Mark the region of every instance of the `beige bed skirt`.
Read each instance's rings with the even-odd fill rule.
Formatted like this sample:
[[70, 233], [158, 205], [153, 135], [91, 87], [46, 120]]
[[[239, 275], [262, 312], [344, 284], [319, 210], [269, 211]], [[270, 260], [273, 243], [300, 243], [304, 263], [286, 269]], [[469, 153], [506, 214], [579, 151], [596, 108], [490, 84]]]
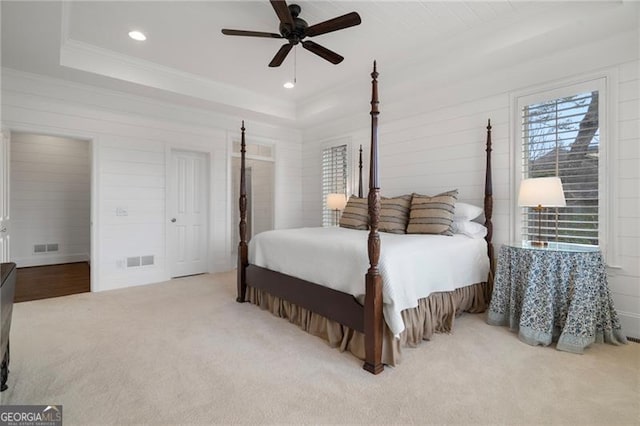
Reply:
[[[401, 361], [401, 347], [415, 347], [423, 340], [429, 340], [434, 333], [449, 333], [453, 328], [454, 318], [462, 312], [480, 313], [485, 311], [489, 303], [491, 291], [491, 283], [479, 283], [448, 292], [438, 292], [418, 301], [418, 307], [405, 310], [401, 312], [406, 328], [396, 340], [385, 323], [383, 335], [383, 344], [382, 363], [394, 366]], [[324, 339], [333, 347], [337, 347], [342, 351], [347, 350], [363, 361], [365, 357], [364, 344], [364, 334], [353, 330], [336, 322], [260, 290], [248, 286], [246, 299], [277, 316], [287, 319], [309, 333]]]

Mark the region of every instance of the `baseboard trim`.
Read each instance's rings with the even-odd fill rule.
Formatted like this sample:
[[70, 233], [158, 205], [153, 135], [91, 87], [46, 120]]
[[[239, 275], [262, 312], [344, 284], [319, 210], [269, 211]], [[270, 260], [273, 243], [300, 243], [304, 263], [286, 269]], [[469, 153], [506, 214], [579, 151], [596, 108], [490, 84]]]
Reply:
[[86, 254], [67, 254], [69, 255], [42, 256], [12, 259], [16, 264], [18, 268], [24, 267], [43, 266], [68, 263], [87, 262], [90, 260], [90, 256]]
[[630, 341], [636, 341], [640, 344], [640, 314], [633, 312], [627, 312], [618, 310], [617, 312], [619, 317], [623, 332], [627, 337]]

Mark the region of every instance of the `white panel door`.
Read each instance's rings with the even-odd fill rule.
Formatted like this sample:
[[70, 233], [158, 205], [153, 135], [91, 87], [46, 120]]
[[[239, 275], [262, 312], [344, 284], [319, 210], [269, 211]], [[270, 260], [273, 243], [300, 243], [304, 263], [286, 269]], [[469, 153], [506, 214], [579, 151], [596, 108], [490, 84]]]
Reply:
[[9, 133], [3, 131], [0, 135], [0, 262], [8, 262], [10, 258], [10, 232], [9, 191], [9, 165], [10, 167]]
[[171, 150], [171, 165], [169, 201], [169, 233], [168, 237], [171, 271], [171, 278], [208, 272], [208, 187], [207, 183], [208, 173], [208, 157], [204, 154], [192, 152]]

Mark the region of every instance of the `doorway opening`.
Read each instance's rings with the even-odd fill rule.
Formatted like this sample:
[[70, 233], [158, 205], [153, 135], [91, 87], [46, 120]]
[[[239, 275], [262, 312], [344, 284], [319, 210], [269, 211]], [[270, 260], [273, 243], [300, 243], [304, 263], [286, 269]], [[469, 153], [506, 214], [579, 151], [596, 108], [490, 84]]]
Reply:
[[9, 259], [17, 264], [15, 301], [20, 302], [91, 291], [90, 269], [91, 247], [91, 148], [90, 141], [86, 140], [22, 132], [10, 132], [9, 184], [11, 249]]
[[[247, 241], [250, 241], [253, 236], [262, 232], [274, 229], [275, 203], [275, 159], [273, 146], [265, 144], [251, 143], [246, 146], [245, 178], [247, 197]], [[231, 205], [232, 212], [231, 251], [232, 260], [236, 258], [239, 239], [238, 227], [240, 218], [238, 205], [240, 177], [240, 144], [234, 141], [231, 161], [232, 175], [231, 183], [232, 187], [231, 194], [232, 194]]]

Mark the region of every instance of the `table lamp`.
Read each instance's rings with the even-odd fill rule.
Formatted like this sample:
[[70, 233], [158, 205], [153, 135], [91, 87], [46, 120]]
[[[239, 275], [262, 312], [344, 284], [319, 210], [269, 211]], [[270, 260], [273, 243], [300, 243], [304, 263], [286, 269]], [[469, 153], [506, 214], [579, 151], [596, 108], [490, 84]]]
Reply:
[[566, 205], [562, 183], [559, 177], [544, 177], [540, 178], [533, 178], [521, 180], [518, 201], [518, 205], [522, 207], [531, 207], [538, 212], [538, 237], [537, 241], [532, 241], [531, 245], [539, 247], [547, 246], [548, 242], [543, 242], [541, 235], [541, 214], [543, 209], [549, 207], [565, 207]]
[[335, 225], [339, 224], [338, 223], [338, 219], [339, 211], [343, 210], [346, 207], [347, 201], [345, 194], [339, 193], [329, 193], [326, 200], [328, 209], [334, 210], [335, 214]]

